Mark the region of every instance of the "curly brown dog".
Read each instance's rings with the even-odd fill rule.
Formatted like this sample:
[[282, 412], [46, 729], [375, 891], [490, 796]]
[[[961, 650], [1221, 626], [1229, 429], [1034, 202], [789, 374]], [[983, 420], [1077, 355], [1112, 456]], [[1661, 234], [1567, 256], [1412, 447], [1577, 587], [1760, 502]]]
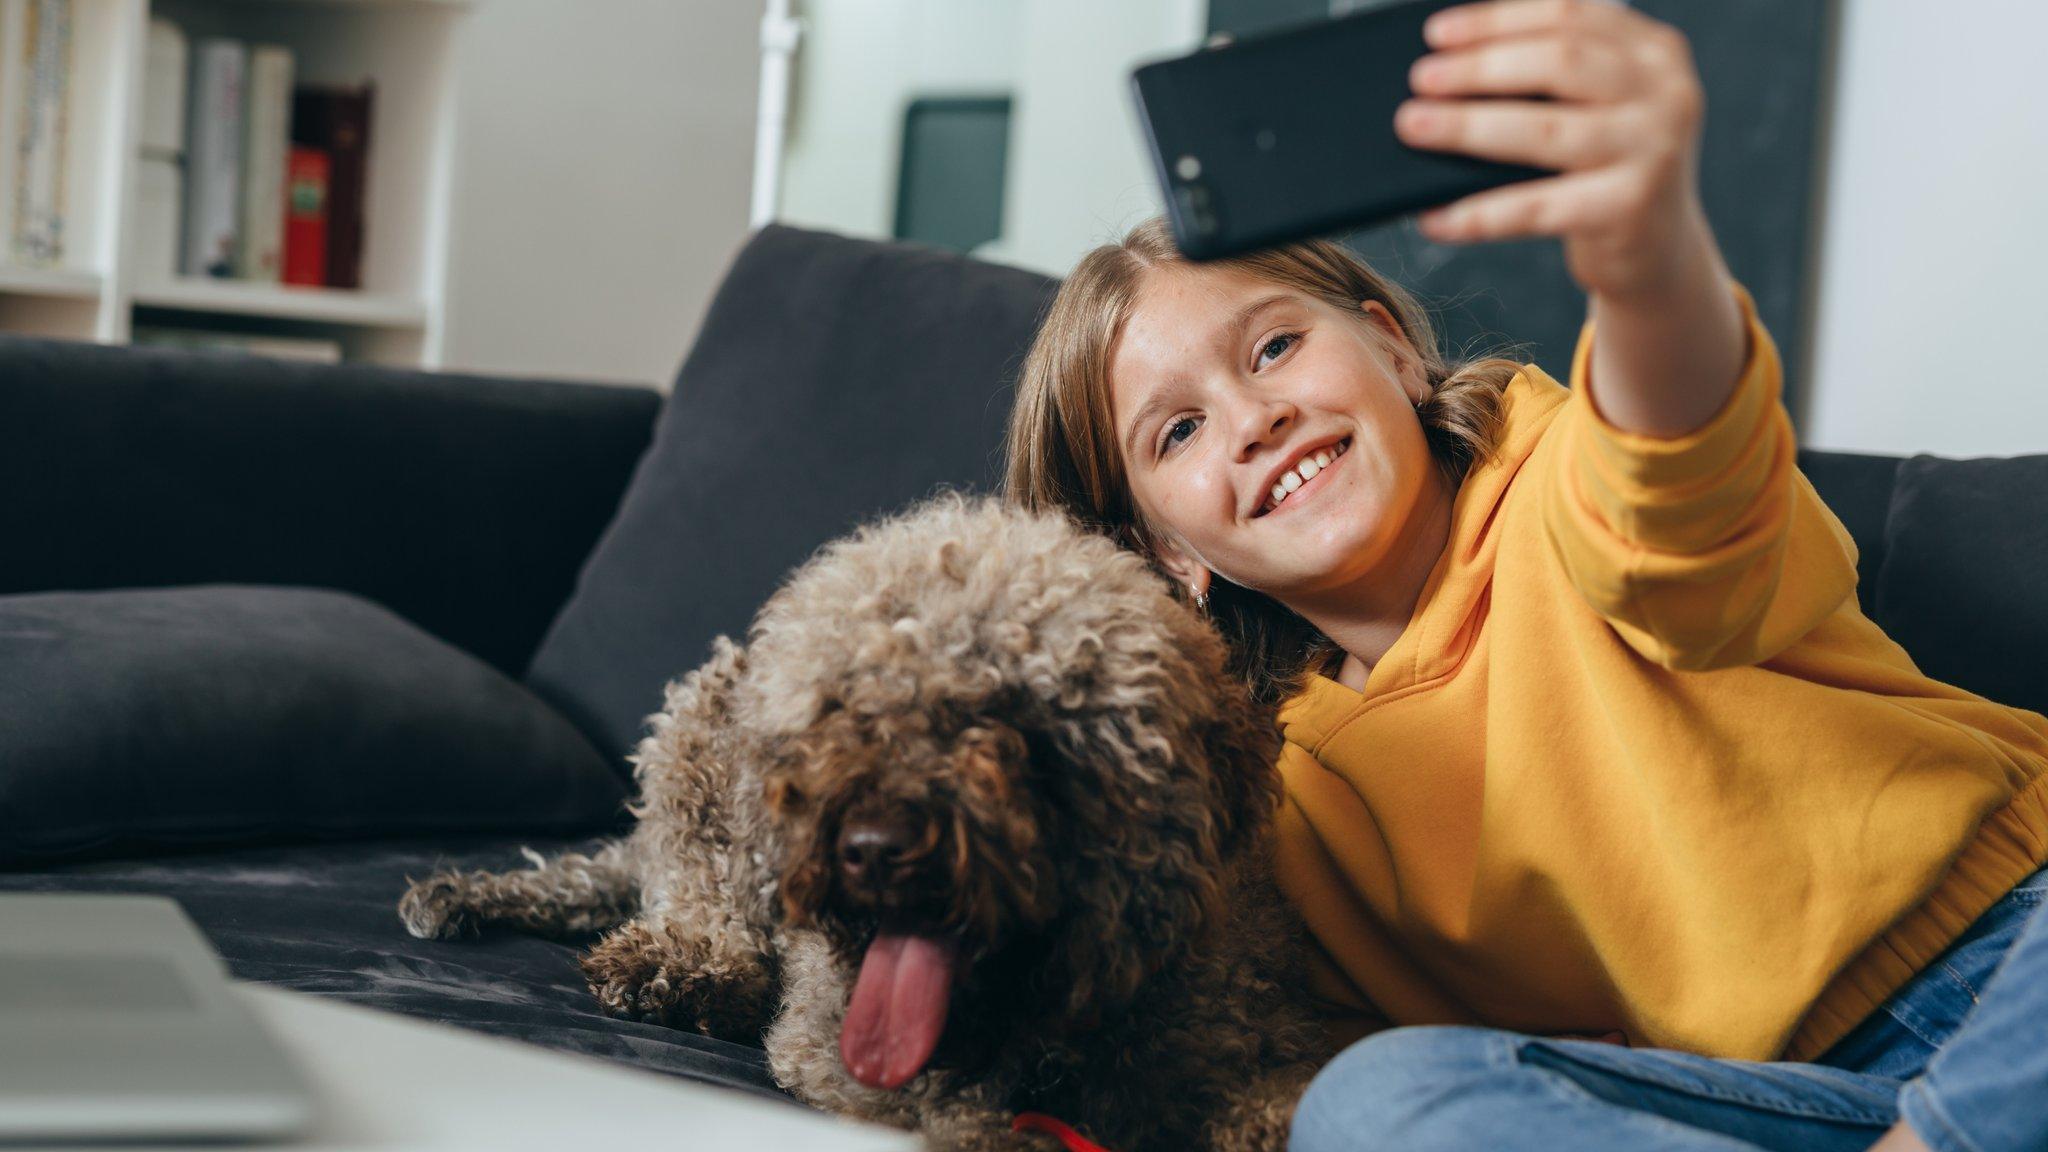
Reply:
[[1010, 1130], [1018, 1111], [1050, 1113], [1118, 1152], [1283, 1149], [1296, 1099], [1334, 1050], [1304, 1001], [1306, 933], [1270, 876], [1270, 830], [1279, 798], [1277, 725], [1225, 671], [1224, 641], [1138, 556], [1063, 520], [948, 491], [820, 549], [760, 610], [743, 649], [721, 635], [707, 664], [674, 682], [635, 755], [638, 826], [623, 840], [511, 874], [443, 873], [413, 884], [399, 908], [417, 937], [454, 937], [492, 923], [559, 935], [611, 929], [582, 964], [607, 1011], [765, 1045], [776, 1081], [816, 1106], [921, 1132], [932, 1148], [1058, 1148], [1050, 1135]]

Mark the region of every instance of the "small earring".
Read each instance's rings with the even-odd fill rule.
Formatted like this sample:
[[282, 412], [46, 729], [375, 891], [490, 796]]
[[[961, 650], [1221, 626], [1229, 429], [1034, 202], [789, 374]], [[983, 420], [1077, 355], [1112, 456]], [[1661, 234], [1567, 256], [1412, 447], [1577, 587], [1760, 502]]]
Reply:
[[1206, 613], [1208, 609], [1208, 595], [1206, 590], [1195, 589], [1191, 584], [1194, 601], [1199, 610]]

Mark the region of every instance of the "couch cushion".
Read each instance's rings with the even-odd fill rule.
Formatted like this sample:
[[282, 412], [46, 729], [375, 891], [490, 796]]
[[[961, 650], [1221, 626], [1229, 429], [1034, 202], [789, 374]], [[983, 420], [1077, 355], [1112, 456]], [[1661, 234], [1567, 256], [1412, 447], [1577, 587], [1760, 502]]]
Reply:
[[608, 756], [622, 757], [661, 702], [663, 682], [702, 663], [716, 634], [741, 635], [779, 580], [818, 546], [867, 518], [928, 494], [940, 483], [991, 491], [1001, 475], [1001, 446], [1016, 374], [1057, 281], [917, 244], [864, 240], [771, 224], [752, 236], [725, 277], [625, 497], [527, 671], [529, 684], [572, 717]]
[[1887, 542], [1873, 616], [1929, 676], [2010, 705], [2048, 714], [2048, 455], [1960, 460], [1921, 455], [1901, 462], [1886, 529]]
[[584, 832], [620, 822], [625, 789], [575, 728], [514, 681], [367, 600], [328, 590], [251, 586], [194, 586], [170, 589], [0, 596], [0, 864], [231, 842], [452, 831]]

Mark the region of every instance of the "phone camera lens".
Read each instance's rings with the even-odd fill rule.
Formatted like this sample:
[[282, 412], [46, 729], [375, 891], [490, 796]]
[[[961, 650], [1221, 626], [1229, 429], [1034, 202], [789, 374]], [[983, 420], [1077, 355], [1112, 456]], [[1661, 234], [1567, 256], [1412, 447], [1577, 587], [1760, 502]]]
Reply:
[[1216, 232], [1218, 227], [1210, 194], [1205, 185], [1197, 184], [1183, 184], [1175, 190], [1176, 199], [1183, 217], [1189, 228], [1199, 235], [1210, 235]]

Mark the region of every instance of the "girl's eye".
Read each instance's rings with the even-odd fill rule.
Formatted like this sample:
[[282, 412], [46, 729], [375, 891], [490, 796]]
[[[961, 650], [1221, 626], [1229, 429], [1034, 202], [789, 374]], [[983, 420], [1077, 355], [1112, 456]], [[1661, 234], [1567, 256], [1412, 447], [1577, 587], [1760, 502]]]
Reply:
[[1276, 344], [1280, 344], [1284, 341], [1291, 342], [1286, 346], [1291, 347], [1293, 342], [1298, 342], [1299, 337], [1292, 333], [1282, 333], [1269, 340], [1261, 347], [1259, 361], [1262, 364], [1266, 362], [1264, 358], [1266, 352], [1271, 350]]
[[1193, 417], [1183, 417], [1166, 427], [1162, 448], [1169, 449], [1180, 440], [1184, 441], [1185, 437], [1176, 438], [1175, 432], [1184, 425], [1191, 425], [1195, 422]]

